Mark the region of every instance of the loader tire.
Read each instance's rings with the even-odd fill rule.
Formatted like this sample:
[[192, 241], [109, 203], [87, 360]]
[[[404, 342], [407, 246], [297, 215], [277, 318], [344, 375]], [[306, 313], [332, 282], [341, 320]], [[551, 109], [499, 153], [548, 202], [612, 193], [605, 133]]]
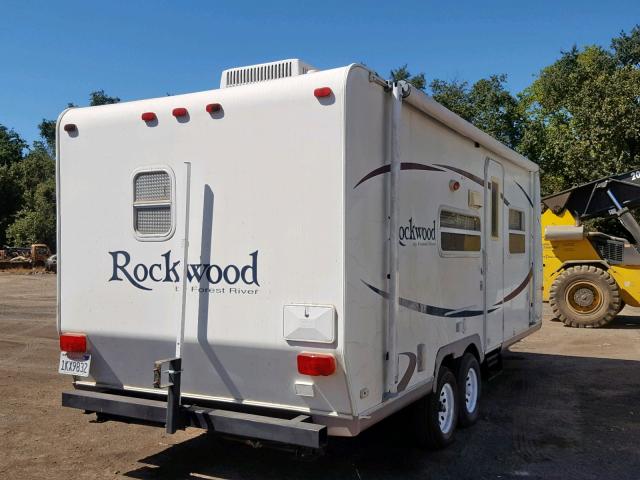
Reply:
[[619, 289], [615, 281], [606, 270], [590, 265], [578, 265], [566, 269], [556, 278], [551, 287], [549, 301], [555, 317], [562, 321], [565, 325], [573, 327], [588, 327], [597, 328], [610, 322], [620, 310], [622, 302]]

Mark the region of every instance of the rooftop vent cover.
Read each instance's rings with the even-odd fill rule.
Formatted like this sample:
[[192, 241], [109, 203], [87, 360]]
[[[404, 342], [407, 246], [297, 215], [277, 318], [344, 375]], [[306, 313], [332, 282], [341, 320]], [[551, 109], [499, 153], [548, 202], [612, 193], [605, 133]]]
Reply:
[[296, 76], [308, 73], [317, 70], [310, 65], [305, 63], [298, 59], [289, 59], [280, 61], [223, 70], [221, 78], [220, 88], [224, 88], [277, 79]]

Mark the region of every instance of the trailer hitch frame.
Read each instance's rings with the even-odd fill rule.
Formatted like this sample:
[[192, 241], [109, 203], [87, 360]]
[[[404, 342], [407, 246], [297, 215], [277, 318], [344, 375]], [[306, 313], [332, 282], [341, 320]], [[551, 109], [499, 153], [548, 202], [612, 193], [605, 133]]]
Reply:
[[[155, 361], [153, 371], [154, 379], [153, 386], [158, 389], [167, 388], [166, 429], [166, 433], [173, 434], [179, 429], [185, 429], [180, 415], [182, 359], [178, 357], [174, 357], [166, 359]], [[168, 383], [162, 384], [163, 365], [168, 364], [168, 368], [164, 371], [168, 376]]]

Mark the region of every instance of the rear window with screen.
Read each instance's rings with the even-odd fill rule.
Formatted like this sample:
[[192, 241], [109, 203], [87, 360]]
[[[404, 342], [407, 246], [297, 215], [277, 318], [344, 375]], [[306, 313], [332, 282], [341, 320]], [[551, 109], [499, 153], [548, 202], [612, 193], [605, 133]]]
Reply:
[[509, 253], [514, 254], [518, 254], [525, 253], [526, 249], [526, 242], [525, 221], [524, 212], [522, 211], [510, 208], [509, 211]]
[[480, 217], [474, 215], [464, 214], [450, 210], [442, 209], [440, 213], [440, 241], [442, 251], [449, 252], [479, 252], [481, 247], [481, 228]]
[[173, 231], [172, 200], [172, 179], [168, 172], [163, 170], [140, 172], [134, 176], [133, 197], [134, 229], [137, 235], [144, 238], [162, 238], [167, 236]]

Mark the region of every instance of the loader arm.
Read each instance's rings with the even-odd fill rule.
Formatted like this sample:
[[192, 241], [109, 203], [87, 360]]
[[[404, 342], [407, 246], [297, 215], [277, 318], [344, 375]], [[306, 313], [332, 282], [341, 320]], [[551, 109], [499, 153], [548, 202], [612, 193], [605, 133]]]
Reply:
[[640, 245], [640, 226], [636, 220], [629, 211], [630, 208], [640, 207], [640, 170], [634, 170], [628, 172], [611, 176], [586, 183], [558, 193], [547, 196], [542, 199], [543, 204], [558, 215], [566, 210], [570, 212], [575, 219], [579, 221], [596, 218], [604, 218], [616, 216], [623, 226], [633, 237], [636, 245]]

